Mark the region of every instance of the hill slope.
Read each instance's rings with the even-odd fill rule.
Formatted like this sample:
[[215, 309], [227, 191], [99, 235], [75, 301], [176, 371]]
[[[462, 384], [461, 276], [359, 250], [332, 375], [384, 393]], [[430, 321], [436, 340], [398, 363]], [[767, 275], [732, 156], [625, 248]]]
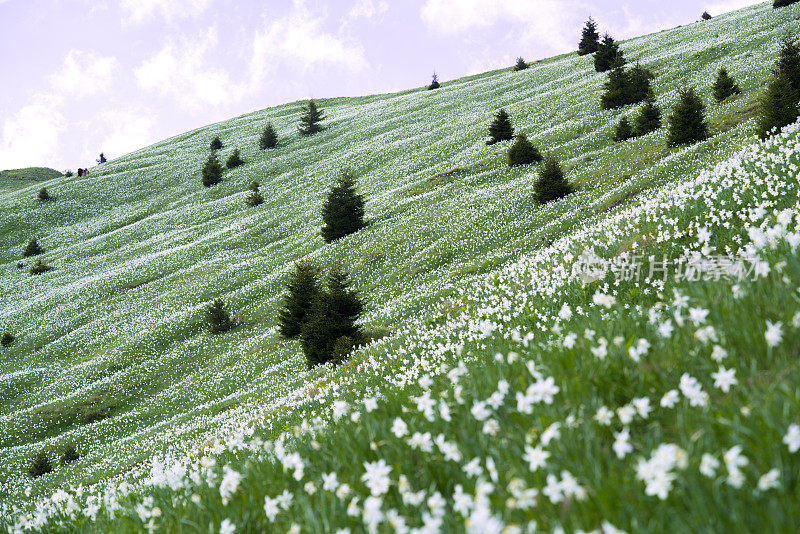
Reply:
[[[599, 98], [605, 77], [594, 72], [589, 57], [559, 56], [521, 72], [498, 71], [443, 84], [442, 89], [319, 102], [329, 118], [325, 132], [301, 140], [294, 132], [302, 102], [265, 110], [184, 134], [105, 164], [88, 177], [46, 181], [55, 202], [35, 203], [35, 186], [0, 194], [0, 327], [17, 336], [0, 363], [0, 462], [10, 467], [0, 475], [3, 517], [17, 517], [34, 500], [45, 499], [31, 525], [60, 516], [76, 498], [83, 515], [98, 515], [102, 532], [110, 509], [118, 518], [113, 529], [140, 530], [149, 520], [175, 531], [182, 518], [197, 518], [187, 529], [207, 530], [229, 517], [245, 531], [269, 527], [263, 501], [287, 489], [293, 496], [292, 512], [276, 520], [281, 531], [297, 521], [308, 530], [332, 530], [332, 524], [368, 525], [362, 463], [385, 459], [394, 471], [381, 515], [421, 516], [410, 490], [423, 491], [431, 525], [441, 518], [446, 531], [466, 526], [452, 505], [456, 484], [471, 495], [463, 513], [475, 524], [484, 521], [594, 529], [605, 519], [624, 529], [666, 530], [680, 509], [686, 525], [705, 523], [710, 512], [764, 508], [764, 514], [719, 516], [717, 526], [798, 527], [793, 485], [764, 505], [759, 494], [736, 491], [733, 447], [743, 442], [750, 459], [749, 483], [775, 465], [788, 473], [798, 465], [780, 442], [799, 405], [789, 338], [777, 348], [764, 349], [762, 316], [791, 325], [794, 304], [780, 275], [744, 286], [745, 307], [731, 296], [730, 283], [607, 282], [584, 285], [567, 273], [581, 251], [591, 246], [610, 256], [641, 250], [678, 257], [702, 249], [705, 229], [720, 227], [713, 243], [721, 253], [736, 253], [756, 235], [744, 226], [769, 221], [775, 243], [786, 238], [762, 212], [796, 208], [797, 132], [739, 153], [755, 140], [753, 117], [782, 36], [795, 26], [800, 7], [772, 10], [766, 3], [700, 23], [622, 43], [625, 55], [657, 71], [654, 89], [661, 107], [670, 109], [682, 84], [695, 85], [710, 104], [710, 82], [723, 65], [743, 88], [740, 97], [708, 108], [713, 139], [686, 149], [668, 150], [665, 130], [625, 143], [612, 143], [614, 123], [634, 110], [599, 111]], [[366, 327], [389, 333], [340, 368], [307, 370], [296, 343], [281, 342], [274, 327], [286, 274], [301, 257], [328, 266], [341, 261], [369, 301]], [[508, 169], [503, 145], [485, 146], [486, 126], [501, 106], [538, 147], [561, 158], [580, 191], [563, 201], [539, 209], [531, 200], [536, 168]], [[319, 238], [321, 200], [337, 173], [347, 165], [357, 174], [371, 226], [330, 246]], [[724, 346], [746, 390], [739, 396], [714, 395], [711, 409], [694, 409], [695, 375], [712, 391], [716, 367], [697, 355]], [[645, 488], [631, 457], [618, 459], [612, 446], [627, 430], [644, 460], [659, 450], [650, 472], [669, 488], [687, 459], [693, 468], [665, 503]], [[225, 142], [224, 157], [237, 147], [248, 164], [228, 172], [220, 186], [203, 189], [198, 175], [215, 134]], [[202, 305], [221, 295], [241, 320], [239, 329], [214, 338], [198, 327]], [[43, 449], [51, 455], [73, 441], [84, 457], [32, 482], [25, 472], [31, 456]], [[37, 237], [53, 270], [35, 278], [16, 267], [29, 238]], [[704, 451], [726, 463], [720, 473], [735, 479], [721, 491], [695, 472]], [[203, 510], [161, 488], [155, 492], [163, 517], [132, 509], [153, 486], [199, 494]], [[611, 429], [592, 422], [599, 407], [638, 407], [639, 420], [620, 416]], [[793, 254], [782, 248], [763, 260], [793, 281], [800, 268]], [[348, 482], [358, 501], [319, 489], [322, 475], [333, 471]], [[259, 152], [256, 141], [267, 119], [276, 124], [282, 145], [275, 151]], [[689, 399], [675, 411], [649, 410], [673, 387]], [[375, 413], [359, 407], [360, 425], [341, 419], [366, 397], [384, 397]], [[642, 338], [661, 356], [661, 364], [635, 365], [629, 346], [647, 352]], [[244, 207], [247, 184], [258, 179], [267, 202], [254, 209]], [[410, 446], [391, 422], [399, 415], [420, 435]], [[550, 465], [538, 471], [533, 458], [552, 442]], [[697, 310], [715, 310], [703, 320], [672, 294], [673, 285]], [[247, 473], [240, 492], [221, 465]], [[77, 498], [52, 492], [78, 483], [86, 487]], [[670, 317], [676, 334], [665, 338], [655, 326]], [[780, 220], [784, 233], [795, 230], [791, 212]], [[226, 486], [237, 495], [229, 508], [222, 506]], [[583, 340], [564, 349], [570, 328]], [[532, 500], [537, 490], [541, 507], [507, 505]], [[443, 517], [435, 493], [446, 496], [447, 512]], [[697, 331], [713, 321], [715, 339]], [[358, 522], [347, 515], [348, 503], [359, 510]], [[306, 419], [325, 448], [309, 438]], [[79, 520], [63, 528], [93, 528]], [[557, 495], [575, 507], [569, 516]], [[400, 472], [413, 481], [406, 490]]]
[[44, 181], [54, 179], [62, 176], [62, 173], [53, 169], [41, 167], [33, 167], [29, 168], [5, 170], [0, 171], [0, 189], [8, 190], [28, 186], [32, 182]]

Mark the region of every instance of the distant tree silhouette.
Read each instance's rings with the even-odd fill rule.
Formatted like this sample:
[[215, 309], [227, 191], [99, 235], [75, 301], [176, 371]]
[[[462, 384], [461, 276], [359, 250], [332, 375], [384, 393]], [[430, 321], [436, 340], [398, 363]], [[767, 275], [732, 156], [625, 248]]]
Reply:
[[39, 201], [45, 202], [51, 200], [52, 198], [46, 188], [42, 188], [39, 192], [37, 197]]
[[43, 253], [43, 249], [39, 245], [37, 240], [35, 237], [30, 239], [26, 247], [23, 252], [23, 257], [29, 257], [38, 255]]
[[226, 161], [226, 166], [228, 169], [232, 169], [242, 165], [245, 163], [240, 156], [240, 152], [239, 149], [234, 149], [233, 153], [229, 157]]
[[95, 161], [99, 164], [102, 164], [106, 162], [107, 162], [107, 160], [103, 153], [100, 153], [99, 158]]
[[527, 69], [529, 66], [527, 62], [521, 57], [518, 57], [515, 65], [513, 68], [514, 71], [519, 71]]
[[218, 150], [224, 147], [218, 135], [211, 141], [210, 146], [211, 150]]
[[504, 109], [500, 109], [489, 127], [490, 139], [487, 144], [491, 145], [499, 142], [513, 139], [514, 135], [514, 129], [511, 123], [510, 118], [506, 111]]
[[778, 8], [787, 6], [795, 3], [799, 1], [800, 1], [800, 0], [774, 0], [773, 7], [774, 8]]
[[669, 118], [669, 134], [668, 141], [671, 146], [693, 144], [708, 138], [708, 125], [704, 117], [705, 104], [693, 88], [681, 88], [679, 92], [679, 101]]
[[597, 31], [597, 23], [590, 17], [586, 22], [583, 28], [581, 38], [578, 49], [578, 54], [582, 56], [592, 54], [598, 50], [600, 37]]
[[325, 129], [319, 124], [325, 118], [321, 110], [318, 109], [316, 103], [312, 100], [310, 100], [307, 105], [306, 109], [301, 116], [298, 128], [299, 133], [303, 136], [309, 136], [319, 132]]
[[260, 183], [254, 180], [249, 187], [250, 194], [249, 192], [246, 202], [249, 207], [255, 207], [263, 203], [264, 201], [263, 197], [260, 193], [259, 189]]
[[428, 86], [428, 90], [434, 90], [439, 88], [440, 86], [436, 72], [434, 72], [432, 76], [432, 81], [430, 85]]
[[715, 100], [720, 103], [727, 99], [734, 94], [738, 94], [741, 92], [739, 87], [730, 76], [724, 67], [718, 71], [717, 77], [712, 86], [712, 89]]
[[703, 21], [704, 20], [710, 20], [712, 17], [709, 13], [708, 11], [704, 11], [704, 12], [701, 17]]
[[270, 121], [266, 126], [259, 140], [259, 147], [263, 150], [267, 149], [271, 149], [277, 147], [278, 142], [277, 138], [277, 134], [272, 123]]

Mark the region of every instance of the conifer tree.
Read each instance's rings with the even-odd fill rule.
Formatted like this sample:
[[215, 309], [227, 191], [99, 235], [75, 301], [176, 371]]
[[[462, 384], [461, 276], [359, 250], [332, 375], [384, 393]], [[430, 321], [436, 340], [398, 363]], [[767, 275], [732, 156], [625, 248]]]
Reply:
[[270, 121], [266, 126], [261, 136], [259, 141], [259, 145], [262, 150], [271, 149], [277, 147], [277, 134], [272, 123]]
[[211, 150], [218, 150], [224, 147], [218, 135], [211, 141], [210, 146]]
[[42, 260], [37, 260], [33, 266], [29, 269], [30, 275], [37, 275], [45, 273], [53, 269], [54, 268], [42, 262]]
[[606, 110], [619, 108], [628, 104], [630, 100], [630, 79], [623, 66], [619, 66], [608, 73], [608, 77], [606, 83], [604, 84], [605, 92], [601, 97], [601, 108]]
[[322, 210], [322, 217], [325, 224], [321, 229], [321, 234], [325, 241], [329, 243], [356, 232], [366, 226], [363, 219], [364, 215], [364, 199], [356, 190], [355, 180], [349, 169], [345, 169], [341, 174], [336, 183], [329, 192]]
[[517, 139], [513, 145], [509, 148], [508, 155], [508, 162], [510, 166], [517, 166], [533, 164], [542, 161], [542, 157], [538, 149], [529, 141], [524, 133], [517, 134]]
[[221, 182], [223, 170], [215, 154], [212, 153], [209, 157], [202, 170], [202, 182], [205, 187], [210, 187]]
[[439, 88], [440, 86], [436, 72], [434, 72], [432, 76], [432, 81], [430, 85], [428, 86], [428, 90], [434, 90]]
[[527, 69], [529, 66], [527, 62], [521, 57], [517, 57], [516, 63], [513, 69], [515, 71], [519, 71]]
[[514, 129], [511, 123], [510, 118], [506, 111], [504, 109], [500, 109], [489, 127], [490, 139], [487, 143], [489, 145], [513, 139], [514, 135]]
[[630, 139], [634, 137], [634, 132], [627, 117], [623, 117], [618, 124], [615, 130], [614, 140], [618, 142], [622, 142]]
[[280, 334], [287, 339], [297, 338], [301, 333], [310, 309], [321, 293], [319, 282], [320, 271], [318, 267], [306, 262], [297, 262], [295, 266], [295, 270], [287, 286], [287, 292], [284, 297], [284, 304], [278, 314]]
[[221, 299], [217, 298], [205, 308], [205, 321], [206, 327], [211, 334], [220, 334], [228, 331], [235, 326], [235, 321], [231, 319], [229, 313], [224, 307], [224, 303]]
[[708, 125], [704, 117], [705, 104], [693, 88], [682, 88], [679, 92], [679, 101], [669, 118], [669, 130], [668, 143], [672, 146], [691, 144], [699, 142], [708, 138]]
[[605, 34], [594, 56], [594, 62], [596, 71], [602, 73], [624, 65], [625, 61], [623, 53], [619, 48], [619, 44], [609, 35]]
[[582, 56], [592, 54], [598, 50], [600, 37], [597, 31], [597, 23], [590, 17], [585, 24], [582, 31], [582, 37], [579, 44], [578, 50], [578, 54]]
[[643, 101], [652, 93], [651, 82], [655, 77], [653, 72], [637, 63], [628, 73], [628, 81], [629, 87], [627, 93], [627, 104], [635, 104]]
[[23, 252], [23, 257], [29, 257], [38, 255], [43, 253], [43, 249], [39, 245], [37, 240], [35, 237], [30, 239], [26, 247]]
[[32, 478], [37, 478], [52, 471], [53, 469], [49, 459], [47, 455], [44, 451], [40, 451], [33, 459], [28, 471]]
[[332, 270], [327, 281], [327, 291], [320, 294], [313, 303], [307, 320], [302, 327], [301, 343], [309, 368], [328, 362], [333, 358], [337, 342], [344, 337], [350, 339], [352, 344], [359, 344], [363, 338], [362, 330], [356, 322], [359, 318], [363, 310], [363, 304], [357, 292], [352, 290], [348, 275], [337, 267]]
[[777, 62], [775, 76], [784, 76], [800, 95], [800, 46], [794, 41], [788, 38], [783, 40], [779, 58]]
[[763, 98], [761, 113], [758, 124], [758, 134], [761, 139], [765, 139], [780, 129], [795, 122], [798, 118], [800, 96], [785, 74], [778, 74], [773, 77]]
[[558, 160], [553, 157], [548, 157], [545, 162], [543, 167], [540, 172], [539, 178], [534, 187], [535, 199], [537, 203], [542, 204], [562, 198], [574, 192], [573, 186], [567, 182], [560, 164]]
[[249, 207], [255, 207], [263, 203], [264, 201], [263, 197], [260, 193], [259, 189], [260, 185], [258, 181], [253, 181], [249, 188], [250, 193], [249, 193], [247, 198], [246, 203]]
[[800, 1], [800, 0], [774, 0], [773, 7], [774, 8], [778, 8], [787, 6], [795, 3], [799, 1]]
[[10, 346], [14, 341], [15, 340], [15, 336], [8, 332], [5, 332], [0, 340], [0, 346], [5, 347], [3, 348]]
[[305, 111], [301, 116], [298, 128], [299, 133], [303, 136], [309, 136], [324, 130], [320, 123], [325, 117], [320, 109], [318, 109], [314, 100], [310, 100]]
[[651, 93], [646, 99], [644, 105], [635, 121], [634, 132], [636, 136], [643, 136], [657, 130], [661, 127], [661, 111], [655, 102], [655, 98]]
[[704, 11], [701, 17], [702, 19], [706, 21], [711, 19], [712, 17], [708, 11]]
[[727, 99], [734, 94], [738, 94], [741, 92], [739, 87], [730, 76], [724, 67], [718, 71], [717, 77], [712, 86], [713, 94], [716, 101], [720, 103]]
[[227, 160], [226, 162], [226, 166], [229, 170], [235, 168], [244, 164], [244, 162], [240, 156], [240, 152], [239, 149], [234, 149], [234, 150]]
[[39, 201], [44, 202], [48, 201], [52, 198], [46, 188], [42, 188], [39, 192], [37, 197]]
[[96, 160], [98, 164], [102, 164], [107, 162], [107, 160], [103, 153], [101, 152], [98, 159]]
[[79, 459], [80, 457], [74, 445], [70, 443], [65, 445], [63, 449], [61, 458], [59, 463], [63, 466], [73, 462]]

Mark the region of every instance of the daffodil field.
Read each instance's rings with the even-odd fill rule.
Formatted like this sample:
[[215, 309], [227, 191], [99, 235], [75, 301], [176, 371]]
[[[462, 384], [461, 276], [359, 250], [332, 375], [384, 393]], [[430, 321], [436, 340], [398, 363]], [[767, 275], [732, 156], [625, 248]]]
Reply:
[[[53, 201], [36, 202], [39, 185], [0, 192], [0, 330], [14, 333], [15, 343], [0, 350], [0, 526], [10, 532], [397, 532], [401, 533], [654, 532], [800, 532], [800, 126], [795, 124], [762, 143], [754, 135], [759, 102], [784, 37], [796, 30], [800, 4], [773, 11], [770, 2], [621, 44], [626, 56], [655, 71], [654, 92], [666, 117], [683, 85], [694, 85], [706, 103], [711, 139], [685, 148], [667, 149], [665, 129], [621, 144], [612, 141], [615, 124], [639, 109], [599, 110], [604, 76], [594, 71], [591, 58], [566, 55], [542, 61], [521, 72], [502, 70], [397, 94], [317, 101], [327, 116], [325, 131], [305, 139], [295, 133], [302, 102], [256, 112], [179, 136], [105, 163], [85, 177], [44, 181]], [[381, 335], [339, 366], [308, 369], [298, 343], [279, 338], [276, 315], [295, 260], [345, 266], [367, 303], [364, 328]], [[538, 148], [559, 158], [578, 192], [541, 208], [531, 200], [538, 167], [509, 168], [505, 159], [508, 143], [486, 146], [487, 125], [501, 106]], [[329, 187], [344, 166], [351, 169], [367, 202], [368, 228], [327, 246], [320, 237], [320, 206]], [[226, 172], [219, 186], [203, 188], [199, 174], [215, 135], [224, 142], [224, 157], [238, 147], [246, 164]], [[203, 306], [221, 296], [240, 326], [216, 337], [201, 328]], [[712, 102], [710, 83], [723, 65], [743, 91], [720, 105]], [[31, 277], [21, 251], [36, 236], [52, 271]], [[258, 138], [268, 119], [275, 124], [281, 145], [273, 151], [258, 150]], [[42, 450], [50, 455], [54, 470], [36, 479], [27, 474], [31, 459]], [[265, 203], [247, 208], [247, 186], [258, 179]], [[59, 450], [74, 443], [81, 458], [58, 466]]]

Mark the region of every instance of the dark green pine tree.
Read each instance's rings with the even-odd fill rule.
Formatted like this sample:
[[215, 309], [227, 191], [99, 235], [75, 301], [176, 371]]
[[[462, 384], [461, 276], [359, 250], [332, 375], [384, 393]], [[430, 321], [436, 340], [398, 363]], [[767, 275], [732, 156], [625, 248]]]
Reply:
[[774, 0], [773, 7], [774, 8], [779, 8], [787, 6], [795, 3], [799, 1], [800, 1], [800, 0]]
[[357, 322], [363, 310], [363, 304], [357, 292], [350, 289], [351, 283], [347, 274], [336, 267], [328, 277], [328, 290], [320, 294], [312, 305], [308, 318], [302, 328], [301, 343], [309, 368], [332, 361], [338, 341], [341, 346], [340, 338], [349, 338], [351, 345], [359, 344], [364, 337]]
[[795, 122], [798, 118], [798, 102], [800, 96], [786, 75], [778, 74], [773, 77], [763, 98], [757, 133], [761, 139], [765, 139], [780, 129]]
[[783, 40], [779, 58], [776, 65], [776, 70], [775, 74], [778, 76], [784, 76], [792, 85], [800, 96], [800, 46], [793, 40], [787, 38]]
[[282, 336], [287, 339], [297, 338], [302, 333], [302, 329], [312, 305], [319, 297], [321, 293], [319, 282], [320, 271], [318, 267], [306, 262], [297, 262], [295, 266], [295, 270], [287, 286], [287, 292], [284, 297], [284, 306], [278, 311], [279, 331]]
[[708, 11], [704, 11], [701, 17], [702, 19], [706, 21], [712, 19], [712, 17]]
[[508, 162], [510, 166], [517, 166], [533, 164], [542, 161], [542, 157], [538, 149], [529, 141], [524, 133], [517, 134], [517, 139], [513, 145], [509, 148], [508, 155]]
[[31, 238], [23, 252], [23, 257], [29, 257], [38, 255], [43, 253], [43, 249], [40, 247], [36, 238]]
[[513, 139], [514, 135], [514, 129], [511, 123], [510, 117], [504, 109], [500, 109], [489, 127], [490, 139], [487, 143], [489, 145]]
[[515, 66], [513, 67], [513, 71], [519, 71], [527, 69], [529, 66], [527, 62], [521, 57], [518, 57]]
[[597, 23], [590, 17], [585, 24], [582, 31], [582, 37], [579, 44], [578, 50], [578, 54], [582, 56], [592, 54], [598, 50], [600, 37], [597, 31]]
[[38, 275], [43, 274], [53, 269], [53, 267], [46, 264], [41, 261], [43, 260], [37, 260], [33, 266], [29, 270], [30, 274], [34, 275]]
[[209, 187], [217, 184], [221, 182], [223, 170], [215, 154], [212, 153], [209, 157], [202, 170], [202, 182], [205, 187]]
[[627, 105], [631, 99], [631, 85], [629, 75], [621, 65], [609, 72], [607, 80], [604, 85], [605, 91], [601, 98], [601, 108], [606, 110], [611, 109], [615, 109]]
[[651, 93], [646, 99], [638, 117], [635, 120], [634, 132], [636, 136], [643, 136], [655, 131], [661, 127], [661, 111], [655, 102], [655, 98]]
[[594, 56], [594, 62], [596, 71], [602, 73], [624, 65], [625, 61], [623, 53], [619, 48], [619, 44], [609, 35], [605, 34]]
[[39, 192], [37, 197], [39, 201], [44, 202], [48, 201], [52, 198], [46, 188], [42, 188]]
[[672, 146], [693, 144], [708, 138], [708, 125], [704, 117], [705, 104], [693, 88], [681, 88], [679, 92], [679, 101], [669, 118], [669, 128], [668, 143]]
[[574, 192], [573, 186], [567, 182], [560, 164], [558, 160], [549, 156], [540, 172], [539, 178], [535, 184], [534, 189], [535, 199], [538, 204], [544, 204], [564, 197]]
[[633, 129], [627, 117], [623, 117], [618, 124], [615, 130], [614, 140], [618, 142], [622, 142], [630, 139], [635, 137]]
[[259, 189], [260, 185], [258, 181], [253, 181], [249, 187], [249, 193], [246, 202], [247, 206], [251, 207], [255, 207], [263, 203], [264, 201], [263, 197], [260, 193]]
[[718, 71], [717, 77], [712, 86], [713, 94], [716, 101], [720, 103], [732, 96], [741, 92], [739, 87], [730, 76], [724, 67]]
[[429, 86], [428, 85], [428, 90], [434, 90], [439, 88], [440, 86], [436, 72], [434, 72], [432, 76], [432, 80]]
[[637, 63], [634, 67], [630, 69], [627, 76], [629, 85], [627, 93], [627, 100], [626, 104], [635, 104], [643, 101], [652, 93], [651, 82], [655, 78], [655, 74], [651, 70], [644, 67]]
[[218, 135], [211, 141], [210, 146], [211, 150], [218, 150], [224, 147]]
[[321, 229], [321, 234], [325, 241], [329, 243], [356, 232], [365, 227], [364, 216], [364, 201], [362, 196], [357, 193], [355, 180], [349, 169], [345, 169], [341, 174], [336, 183], [329, 192], [322, 210], [322, 217], [325, 224]]
[[239, 149], [234, 149], [233, 153], [229, 156], [226, 162], [226, 166], [228, 169], [232, 169], [242, 165], [246, 162], [241, 158]]
[[324, 130], [320, 123], [325, 118], [321, 110], [318, 109], [316, 103], [312, 100], [310, 100], [304, 112], [301, 116], [298, 128], [300, 135], [305, 136], [309, 136]]
[[44, 451], [40, 451], [33, 459], [28, 470], [29, 473], [32, 478], [37, 478], [52, 471], [53, 469], [49, 459], [47, 455]]
[[228, 331], [235, 326], [235, 321], [231, 319], [230, 315], [226, 309], [222, 300], [217, 298], [205, 308], [205, 324], [208, 331], [212, 334], [220, 334]]
[[8, 332], [5, 332], [0, 340], [0, 346], [5, 347], [3, 348], [10, 346], [14, 341], [15, 340], [15, 336]]
[[60, 462], [62, 466], [66, 465], [75, 461], [79, 459], [80, 457], [74, 445], [70, 443], [64, 446], [61, 457]]
[[106, 163], [107, 161], [106, 156], [105, 158], [104, 153], [100, 153], [98, 160], [97, 158], [97, 163], [100, 164]]
[[277, 147], [278, 142], [277, 138], [277, 134], [272, 123], [270, 121], [266, 126], [259, 140], [259, 146], [261, 150], [271, 149]]

